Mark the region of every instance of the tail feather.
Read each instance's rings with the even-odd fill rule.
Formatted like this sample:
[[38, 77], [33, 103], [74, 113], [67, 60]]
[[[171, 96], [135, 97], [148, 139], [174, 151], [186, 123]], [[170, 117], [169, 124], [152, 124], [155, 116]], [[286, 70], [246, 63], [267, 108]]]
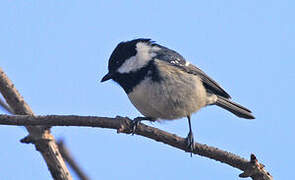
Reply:
[[218, 97], [217, 100], [216, 105], [225, 109], [231, 112], [237, 116], [242, 118], [249, 119], [254, 119], [256, 118], [252, 115], [250, 110], [226, 98], [220, 96], [216, 96]]

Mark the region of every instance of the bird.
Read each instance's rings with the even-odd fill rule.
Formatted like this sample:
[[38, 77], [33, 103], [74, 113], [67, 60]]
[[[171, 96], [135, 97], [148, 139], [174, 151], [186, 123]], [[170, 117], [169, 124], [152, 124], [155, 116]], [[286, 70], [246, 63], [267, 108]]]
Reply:
[[120, 85], [123, 89], [131, 102], [143, 116], [138, 117], [133, 120], [134, 123], [133, 134], [136, 130], [137, 125], [141, 120], [155, 121], [181, 119], [180, 118], [186, 117], [189, 125], [189, 132], [186, 138], [187, 146], [187, 151], [194, 152], [194, 139], [191, 122], [191, 116], [202, 108], [211, 105], [216, 105], [228, 111], [241, 118], [250, 119], [256, 119], [250, 110], [237, 103], [232, 101], [230, 96], [222, 87], [199, 68], [192, 64], [177, 52], [159, 44], [148, 38], [140, 38], [131, 40], [120, 42], [112, 52], [108, 62], [108, 72], [101, 80], [101, 83], [111, 79]]

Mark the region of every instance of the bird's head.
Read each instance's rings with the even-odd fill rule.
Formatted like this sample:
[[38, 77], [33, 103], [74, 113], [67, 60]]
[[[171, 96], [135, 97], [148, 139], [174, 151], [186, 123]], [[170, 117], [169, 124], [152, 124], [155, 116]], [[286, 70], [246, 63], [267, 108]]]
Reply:
[[121, 75], [130, 73], [135, 72], [139, 70], [145, 66], [152, 60], [154, 56], [156, 56], [155, 52], [159, 50], [160, 48], [158, 45], [154, 44], [154, 42], [149, 39], [145, 39], [141, 38], [140, 39], [136, 39], [129, 41], [119, 43], [112, 53], [109, 59], [108, 68], [108, 73], [102, 78], [101, 82], [103, 82], [112, 79], [116, 81], [116, 77]]

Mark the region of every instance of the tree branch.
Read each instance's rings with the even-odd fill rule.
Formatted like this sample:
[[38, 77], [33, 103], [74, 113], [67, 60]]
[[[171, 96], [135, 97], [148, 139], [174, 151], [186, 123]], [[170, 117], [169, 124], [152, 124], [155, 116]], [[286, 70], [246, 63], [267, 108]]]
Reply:
[[68, 164], [76, 173], [80, 180], [89, 180], [88, 176], [86, 175], [82, 169], [74, 159], [72, 155], [71, 155], [69, 151], [64, 144], [63, 140], [59, 140], [57, 141], [58, 147], [59, 149], [61, 154], [64, 159]]
[[[30, 135], [20, 141], [28, 143], [33, 142], [37, 150], [41, 153], [48, 167], [53, 178], [59, 180], [71, 180], [72, 178], [65, 164], [53, 137], [50, 133], [49, 128], [42, 126], [27, 126], [26, 128]], [[0, 67], [0, 91], [8, 104], [11, 108], [11, 112], [21, 115], [33, 115], [33, 111], [31, 109], [9, 79]]]
[[[103, 117], [85, 116], [63, 115], [34, 116], [18, 116], [0, 115], [0, 124], [7, 125], [31, 125], [38, 126], [36, 125], [51, 126], [75, 126], [98, 127], [103, 128], [116, 129], [118, 133], [123, 133], [130, 134], [132, 128], [131, 121], [129, 118], [118, 117], [114, 118]], [[272, 176], [264, 169], [264, 165], [260, 164], [256, 158], [252, 153], [250, 162], [249, 161], [234, 154], [226, 151], [221, 150], [217, 148], [205, 145], [206, 144], [194, 143], [195, 150], [191, 153], [196, 154], [216, 160], [241, 170], [244, 171], [239, 177], [250, 177], [254, 180], [273, 180]], [[186, 141], [186, 139], [180, 137], [174, 134], [169, 133], [159, 129], [151, 127], [141, 123], [138, 124], [135, 134], [139, 135], [161, 142], [182, 150], [188, 152]]]
[[0, 97], [0, 106], [9, 113], [11, 114], [15, 114], [11, 108], [10, 109], [9, 105], [7, 105]]

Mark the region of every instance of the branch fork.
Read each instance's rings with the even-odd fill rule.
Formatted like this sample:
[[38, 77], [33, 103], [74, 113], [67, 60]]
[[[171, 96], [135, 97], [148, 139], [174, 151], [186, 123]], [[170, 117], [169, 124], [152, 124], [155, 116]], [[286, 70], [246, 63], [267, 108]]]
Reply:
[[250, 159], [250, 164], [251, 164], [248, 169], [247, 169], [242, 173], [238, 177], [245, 178], [251, 177], [253, 179], [261, 177], [260, 179], [263, 180], [273, 180], [273, 178], [269, 172], [268, 172], [263, 168], [266, 166], [260, 163], [259, 163], [255, 155], [253, 154], [251, 154]]

